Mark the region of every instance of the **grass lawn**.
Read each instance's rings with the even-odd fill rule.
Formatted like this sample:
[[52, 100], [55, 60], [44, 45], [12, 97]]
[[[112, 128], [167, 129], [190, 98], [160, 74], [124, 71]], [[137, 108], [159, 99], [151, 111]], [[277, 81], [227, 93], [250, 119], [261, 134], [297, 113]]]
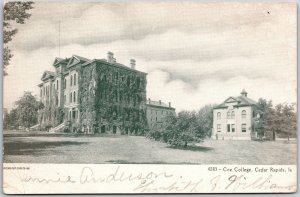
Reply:
[[101, 136], [90, 136], [62, 134], [50, 134], [42, 132], [16, 132], [4, 131], [4, 162], [25, 163], [158, 163], [181, 164], [279, 164], [296, 164], [297, 148], [297, 141], [272, 141], [268, 142], [246, 141], [221, 141], [208, 140], [198, 145], [199, 147], [188, 150], [176, 149], [170, 147], [164, 143], [151, 140], [144, 137], [138, 136], [107, 135]]

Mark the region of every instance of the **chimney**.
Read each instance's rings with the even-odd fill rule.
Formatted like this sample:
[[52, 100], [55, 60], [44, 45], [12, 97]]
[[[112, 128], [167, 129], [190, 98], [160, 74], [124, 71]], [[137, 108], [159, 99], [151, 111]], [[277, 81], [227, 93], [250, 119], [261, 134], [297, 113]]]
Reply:
[[244, 88], [241, 93], [242, 96], [247, 97], [247, 93]]
[[169, 102], [169, 107], [171, 107], [171, 102]]
[[159, 105], [161, 105], [161, 100], [159, 100]]
[[115, 62], [115, 58], [112, 56], [115, 55], [111, 52], [108, 52], [107, 55], [107, 61], [110, 63], [114, 63]]
[[137, 62], [133, 59], [130, 59], [130, 63], [131, 69], [135, 69], [136, 63]]

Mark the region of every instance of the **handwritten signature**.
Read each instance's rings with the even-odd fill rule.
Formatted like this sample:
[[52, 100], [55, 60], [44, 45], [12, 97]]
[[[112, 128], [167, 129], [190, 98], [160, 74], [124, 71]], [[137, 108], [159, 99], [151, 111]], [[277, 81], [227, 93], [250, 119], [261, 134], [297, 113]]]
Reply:
[[296, 184], [292, 185], [279, 185], [273, 180], [273, 176], [271, 174], [253, 179], [253, 176], [239, 175], [232, 174], [230, 175], [217, 175], [211, 178], [201, 177], [194, 179], [188, 177], [176, 176], [165, 171], [156, 172], [152, 171], [146, 172], [134, 172], [136, 173], [129, 172], [119, 166], [111, 173], [107, 175], [94, 172], [93, 168], [87, 166], [82, 168], [79, 174], [72, 175], [63, 175], [59, 174], [53, 175], [50, 179], [42, 176], [37, 177], [29, 175], [25, 173], [19, 177], [23, 185], [24, 184], [34, 183], [43, 184], [78, 184], [82, 185], [95, 184], [105, 184], [124, 183], [128, 183], [132, 182], [134, 184], [129, 184], [128, 187], [132, 187], [132, 191], [137, 193], [171, 192], [177, 193], [190, 192], [194, 193], [201, 192], [201, 188], [206, 187], [204, 191], [217, 192], [230, 192], [253, 191], [272, 191], [274, 192], [283, 190], [293, 191], [297, 188]]

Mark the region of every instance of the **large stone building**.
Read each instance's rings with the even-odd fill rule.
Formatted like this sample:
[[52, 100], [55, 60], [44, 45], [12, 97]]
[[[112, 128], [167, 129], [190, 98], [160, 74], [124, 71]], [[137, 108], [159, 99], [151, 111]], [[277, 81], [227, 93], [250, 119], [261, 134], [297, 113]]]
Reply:
[[153, 101], [150, 99], [148, 99], [148, 101], [146, 105], [147, 110], [147, 119], [148, 125], [150, 130], [162, 130], [165, 126], [165, 119], [166, 117], [171, 115], [176, 116], [175, 108], [171, 107], [171, 102], [168, 103], [168, 105], [162, 102], [161, 100], [157, 101]]
[[135, 69], [135, 60], [130, 60], [130, 67], [116, 62], [113, 53], [109, 52], [106, 59], [95, 59], [91, 60], [75, 55], [69, 58], [64, 59], [56, 58], [53, 64], [56, 72], [45, 71], [41, 79], [43, 83], [39, 84], [40, 92], [40, 100], [44, 103], [44, 108], [39, 111], [39, 125], [51, 127], [56, 130], [68, 130], [72, 132], [81, 132], [89, 134], [96, 133], [122, 133], [126, 134], [131, 133], [140, 133], [149, 128], [148, 127], [146, 116], [146, 73], [139, 71]]
[[232, 139], [249, 140], [257, 135], [252, 129], [252, 125], [254, 116], [254, 108], [257, 103], [253, 100], [247, 97], [247, 93], [244, 89], [239, 97], [229, 97], [222, 103], [213, 109], [213, 125], [212, 138], [219, 139]]

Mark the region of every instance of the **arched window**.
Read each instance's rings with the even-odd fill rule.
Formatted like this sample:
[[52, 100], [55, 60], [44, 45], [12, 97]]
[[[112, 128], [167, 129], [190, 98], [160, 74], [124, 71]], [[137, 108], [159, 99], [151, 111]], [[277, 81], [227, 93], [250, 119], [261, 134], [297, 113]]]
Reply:
[[70, 86], [72, 86], [73, 80], [73, 76], [71, 74]]
[[70, 94], [70, 104], [72, 101], [72, 91]]
[[219, 111], [217, 114], [217, 119], [221, 119], [221, 113]]
[[242, 119], [246, 119], [246, 110], [243, 110], [242, 113]]
[[73, 95], [73, 99], [75, 103], [76, 101], [76, 92], [74, 90]]
[[230, 113], [228, 110], [227, 115], [227, 119], [230, 119], [231, 118]]
[[57, 91], [59, 87], [58, 80], [56, 81], [56, 85]]
[[76, 79], [76, 74], [74, 74], [74, 85], [76, 85], [76, 83], [77, 77]]
[[231, 118], [234, 119], [235, 117], [235, 112], [233, 110], [231, 113]]

